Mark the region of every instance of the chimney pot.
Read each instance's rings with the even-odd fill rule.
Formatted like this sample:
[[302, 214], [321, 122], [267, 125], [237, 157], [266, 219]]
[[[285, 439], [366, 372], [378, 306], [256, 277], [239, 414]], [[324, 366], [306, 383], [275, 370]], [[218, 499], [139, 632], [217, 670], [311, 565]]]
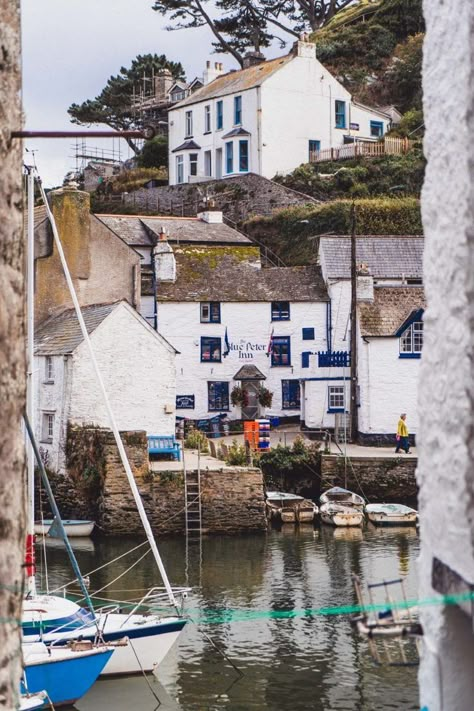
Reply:
[[217, 62], [215, 62], [215, 69], [218, 70], [219, 70], [219, 63]]
[[210, 60], [207, 60], [206, 63], [206, 67], [209, 68], [210, 68], [211, 64]]

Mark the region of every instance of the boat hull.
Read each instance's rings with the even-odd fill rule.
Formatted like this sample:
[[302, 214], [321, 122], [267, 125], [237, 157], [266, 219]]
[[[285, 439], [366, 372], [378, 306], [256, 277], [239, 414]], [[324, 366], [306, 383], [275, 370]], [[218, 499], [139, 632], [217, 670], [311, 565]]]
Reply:
[[[175, 616], [163, 618], [153, 615], [129, 615], [118, 613], [110, 613], [105, 622], [99, 621], [103, 639], [106, 644], [116, 642], [126, 637], [129, 641], [128, 645], [118, 646], [102, 672], [101, 676], [129, 675], [153, 671], [164, 659], [178, 638], [186, 623], [185, 619]], [[31, 642], [41, 640], [48, 644], [60, 641], [65, 642], [76, 638], [80, 635], [83, 640], [95, 641], [96, 625], [92, 623], [67, 629], [63, 618], [55, 620], [43, 620], [43, 624], [49, 630], [40, 635], [27, 626], [24, 640]], [[62, 626], [62, 630], [56, 632], [53, 630]]]
[[[95, 521], [78, 521], [66, 520], [62, 522], [68, 538], [73, 537], [89, 537], [92, 533], [95, 525]], [[38, 522], [34, 524], [34, 533], [37, 535], [47, 535], [53, 522], [52, 520], [45, 520], [42, 522]]]
[[323, 504], [320, 508], [320, 514], [322, 522], [333, 526], [344, 527], [361, 526], [364, 520], [364, 514], [356, 508], [327, 503], [329, 504]]
[[382, 513], [367, 513], [368, 519], [371, 523], [381, 526], [387, 526], [394, 525], [392, 526], [409, 525], [416, 525], [417, 519], [417, 514], [397, 514], [389, 515]]
[[50, 652], [25, 657], [25, 667], [26, 687], [21, 684], [21, 692], [26, 694], [26, 688], [31, 693], [46, 691], [50, 700], [55, 706], [72, 705], [89, 691], [113, 655], [114, 650], [108, 648], [94, 649], [89, 652], [69, 652], [70, 655], [59, 653], [59, 650], [53, 648]]

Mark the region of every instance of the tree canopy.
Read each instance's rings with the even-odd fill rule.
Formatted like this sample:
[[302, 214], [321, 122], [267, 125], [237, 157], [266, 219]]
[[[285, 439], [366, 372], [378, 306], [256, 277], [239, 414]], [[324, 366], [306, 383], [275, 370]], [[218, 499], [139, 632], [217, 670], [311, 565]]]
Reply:
[[325, 25], [341, 10], [351, 4], [354, 0], [216, 0], [212, 4], [211, 0], [154, 0], [153, 9], [170, 20], [169, 30], [208, 26], [215, 39], [213, 45], [216, 51], [231, 54], [242, 67], [245, 50], [252, 49], [259, 50], [275, 40], [279, 40], [281, 47], [285, 46], [288, 36], [297, 37], [302, 30], [315, 30]]
[[[93, 99], [89, 99], [80, 104], [74, 103], [69, 107], [68, 112], [73, 123], [81, 125], [102, 124], [116, 130], [125, 130], [140, 127], [140, 118], [133, 106], [134, 95], [144, 86], [144, 78], [150, 80], [152, 74], [161, 69], [168, 69], [176, 80], [184, 78], [184, 70], [181, 64], [168, 60], [165, 55], [148, 54], [137, 56], [132, 62], [130, 68], [122, 67], [117, 75], [109, 78], [104, 88], [98, 96]], [[136, 154], [139, 149], [131, 139], [125, 139]], [[145, 83], [145, 93], [151, 92], [153, 86]]]

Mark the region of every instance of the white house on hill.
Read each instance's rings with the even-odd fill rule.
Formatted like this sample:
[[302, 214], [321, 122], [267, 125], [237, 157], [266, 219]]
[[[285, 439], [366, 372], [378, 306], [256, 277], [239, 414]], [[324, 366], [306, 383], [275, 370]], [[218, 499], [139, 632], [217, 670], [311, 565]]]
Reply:
[[316, 44], [299, 40], [288, 55], [267, 61], [259, 54], [250, 54], [242, 70], [223, 73], [220, 64], [215, 73], [205, 73], [204, 86], [169, 109], [169, 180], [171, 185], [201, 180], [239, 175], [252, 172], [269, 178], [292, 171], [298, 166], [309, 161], [310, 155], [316, 151], [359, 141], [375, 141], [385, 134], [391, 123], [390, 114], [357, 103], [337, 79], [318, 61]]
[[[175, 430], [175, 398], [176, 394], [175, 349], [158, 333], [125, 300], [118, 303], [86, 306], [82, 310], [86, 325], [119, 429], [124, 430], [144, 430], [149, 434], [173, 435]], [[37, 329], [35, 335], [36, 393], [36, 425], [38, 441], [48, 456], [48, 466], [57, 471], [64, 471], [64, 455], [68, 422], [75, 424], [91, 424], [109, 428], [110, 424], [86, 345], [82, 337], [74, 309], [68, 309], [46, 320]]]
[[[405, 411], [410, 432], [416, 434], [418, 427], [417, 404], [418, 376], [423, 343], [423, 315], [425, 303], [422, 281], [423, 236], [358, 236], [356, 254], [358, 268], [357, 287], [357, 361], [359, 439], [369, 444], [393, 443], [397, 422], [400, 414]], [[330, 297], [329, 354], [309, 354], [309, 371], [302, 380], [302, 421], [308, 429], [321, 429], [329, 410], [342, 421], [350, 406], [350, 376], [351, 252], [350, 237], [321, 237], [320, 244], [320, 260], [323, 277]], [[330, 388], [325, 388], [328, 378], [331, 382]]]

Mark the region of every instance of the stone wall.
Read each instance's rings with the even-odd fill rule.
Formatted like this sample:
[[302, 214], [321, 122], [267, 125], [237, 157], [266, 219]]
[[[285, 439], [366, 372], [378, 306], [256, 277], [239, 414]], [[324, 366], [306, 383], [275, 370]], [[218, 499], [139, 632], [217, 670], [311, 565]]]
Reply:
[[[416, 501], [418, 491], [415, 475], [418, 459], [397, 457], [389, 457], [353, 458], [347, 461], [347, 488], [358, 493], [362, 493], [372, 502], [392, 502], [399, 503]], [[323, 455], [321, 465], [321, 489], [324, 490], [333, 486], [345, 486], [345, 463], [343, 457]]]
[[[98, 430], [102, 439], [100, 470], [97, 475], [101, 478], [100, 493], [95, 501], [92, 496], [88, 499], [81, 490], [77, 470], [71, 476], [59, 482], [56, 477], [53, 482], [60, 510], [70, 516], [79, 514], [83, 517], [96, 515], [98, 525], [107, 534], [143, 534], [143, 529], [112, 433], [106, 430]], [[202, 514], [203, 529], [208, 533], [226, 534], [265, 530], [266, 526], [262, 474], [259, 469], [236, 468], [201, 472]], [[155, 533], [164, 535], [185, 533], [184, 507], [185, 503], [184, 478], [182, 471], [150, 472], [146, 432], [121, 432], [125, 447], [151, 526]]]
[[256, 174], [251, 174], [218, 180], [170, 186], [164, 186], [138, 190], [123, 196], [124, 205], [133, 207], [139, 212], [151, 212], [162, 215], [169, 214], [183, 216], [194, 216], [202, 209], [203, 199], [206, 195], [213, 198], [216, 209], [221, 210], [228, 219], [239, 223], [254, 215], [272, 215], [275, 210], [298, 205], [318, 202], [313, 198], [292, 190]]

